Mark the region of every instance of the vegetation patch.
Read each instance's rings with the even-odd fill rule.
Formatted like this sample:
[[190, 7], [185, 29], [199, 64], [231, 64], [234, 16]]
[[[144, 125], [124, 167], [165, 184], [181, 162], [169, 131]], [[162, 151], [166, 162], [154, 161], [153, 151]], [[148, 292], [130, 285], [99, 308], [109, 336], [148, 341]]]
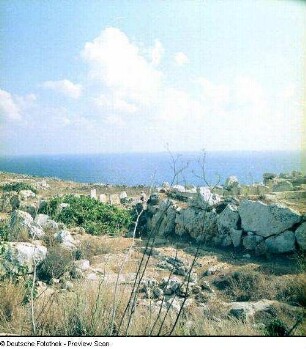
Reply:
[[37, 192], [37, 190], [31, 185], [27, 183], [21, 182], [14, 182], [16, 183], [5, 184], [1, 187], [4, 192], [9, 192], [14, 191], [19, 192], [22, 190], [30, 190], [36, 194]]
[[57, 247], [54, 247], [49, 249], [46, 259], [38, 266], [37, 271], [38, 278], [47, 282], [50, 283], [53, 278], [57, 279], [64, 275], [67, 271], [69, 274], [73, 267], [73, 263], [74, 259], [72, 254], [68, 251]]
[[[87, 233], [94, 235], [110, 234], [111, 235], [119, 235], [128, 229], [131, 223], [132, 219], [130, 211], [107, 204], [102, 203], [89, 197], [83, 196], [78, 197], [71, 195], [67, 195], [65, 196], [52, 198], [40, 211], [40, 213], [48, 214], [53, 219], [61, 222], [65, 224], [69, 227], [74, 227], [79, 226], [84, 228]], [[68, 204], [65, 208], [61, 207], [63, 203]]]

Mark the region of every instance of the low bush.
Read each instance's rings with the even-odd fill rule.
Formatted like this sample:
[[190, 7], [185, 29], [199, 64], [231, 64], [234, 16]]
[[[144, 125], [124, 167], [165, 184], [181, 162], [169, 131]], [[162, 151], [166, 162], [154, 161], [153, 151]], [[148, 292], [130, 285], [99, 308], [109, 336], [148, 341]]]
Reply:
[[39, 279], [44, 281], [50, 283], [53, 278], [58, 279], [62, 276], [67, 272], [69, 273], [72, 271], [74, 258], [71, 252], [61, 248], [57, 246], [49, 249], [47, 256], [41, 264], [37, 268], [37, 275]]
[[280, 301], [289, 303], [293, 305], [298, 306], [306, 307], [306, 277], [304, 273], [299, 275], [295, 275], [279, 281], [276, 285], [277, 291], [276, 299], [280, 300]]
[[5, 184], [1, 187], [4, 192], [8, 192], [13, 191], [19, 192], [22, 190], [30, 190], [36, 194], [37, 192], [37, 190], [31, 185], [27, 183], [21, 182], [17, 182], [13, 183]]
[[[128, 210], [116, 207], [112, 205], [102, 203], [89, 197], [84, 196], [78, 197], [71, 195], [67, 195], [65, 196], [52, 198], [40, 211], [40, 213], [44, 213], [50, 215], [54, 220], [59, 221], [65, 224], [69, 227], [80, 226], [84, 228], [87, 233], [94, 235], [100, 235], [104, 234], [117, 235], [127, 230], [131, 223], [132, 218], [130, 213]], [[59, 207], [61, 203], [66, 203], [70, 205], [64, 208]]]
[[266, 276], [254, 270], [242, 269], [226, 274], [221, 278], [214, 279], [214, 284], [219, 290], [223, 290], [224, 295], [232, 301], [255, 301], [264, 298], [270, 298], [273, 291], [271, 288], [271, 284]]
[[277, 318], [271, 321], [266, 325], [265, 334], [268, 336], [286, 336], [288, 331], [286, 324], [282, 323], [284, 322]]

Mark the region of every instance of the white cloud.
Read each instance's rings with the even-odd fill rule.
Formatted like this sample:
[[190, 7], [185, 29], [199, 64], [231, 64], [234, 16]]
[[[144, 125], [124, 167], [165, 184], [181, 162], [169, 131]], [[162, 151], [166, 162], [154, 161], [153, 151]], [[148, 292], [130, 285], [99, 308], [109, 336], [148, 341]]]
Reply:
[[74, 99], [76, 99], [80, 97], [82, 92], [82, 86], [78, 84], [75, 84], [70, 81], [66, 79], [62, 80], [54, 81], [45, 81], [42, 85], [44, 88], [52, 90]]
[[188, 57], [182, 52], [177, 52], [174, 57], [175, 63], [180, 66], [182, 66], [188, 63], [189, 61]]
[[256, 106], [257, 109], [264, 110], [266, 106], [266, 101], [267, 97], [262, 86], [256, 79], [244, 76], [236, 78], [233, 84], [232, 88], [232, 92], [233, 96], [232, 97], [235, 103], [240, 106], [245, 106], [249, 105]]
[[[150, 63], [141, 55], [138, 46], [130, 41], [126, 34], [116, 28], [111, 27], [105, 29], [97, 38], [90, 42], [87, 42], [81, 54], [83, 58], [89, 65], [89, 75], [91, 79], [95, 79], [103, 83], [102, 87], [107, 88], [120, 99], [126, 101], [130, 100], [131, 102], [145, 105], [151, 104], [157, 92], [160, 87], [162, 74]], [[156, 55], [155, 60], [159, 60]]]
[[[75, 137], [74, 147], [87, 149], [113, 151], [163, 150], [163, 146], [168, 142], [173, 149], [198, 150], [204, 147], [208, 150], [267, 149], [298, 149], [299, 131], [298, 106], [295, 106], [294, 87], [290, 85], [276, 92], [267, 90], [261, 83], [252, 77], [240, 76], [226, 83], [220, 83], [203, 77], [184, 79], [184, 85], [180, 85], [180, 78], [164, 75], [161, 70], [167, 67], [160, 64], [165, 51], [161, 42], [157, 39], [152, 46], [145, 46], [131, 41], [126, 34], [116, 28], [106, 28], [96, 39], [86, 43], [81, 54], [88, 68], [87, 80], [82, 83], [87, 92], [75, 103], [79, 107], [76, 113], [69, 104], [64, 107], [56, 104], [56, 100], [52, 99], [50, 105], [43, 105], [41, 100], [36, 104], [36, 95], [14, 96], [0, 89], [0, 111], [5, 110], [6, 117], [12, 119], [23, 118], [33, 133], [44, 134], [45, 139], [50, 133], [62, 139], [63, 145], [71, 135]], [[82, 87], [67, 80], [47, 81], [42, 86], [77, 99], [82, 93]], [[183, 65], [189, 61], [187, 56], [181, 51], [174, 56], [176, 64]], [[26, 112], [29, 107], [34, 105], [30, 112]], [[191, 82], [196, 84], [188, 89]]]
[[151, 58], [152, 64], [157, 66], [158, 65], [160, 64], [163, 53], [164, 55], [164, 50], [163, 46], [159, 40], [155, 40], [155, 44], [151, 51]]
[[33, 107], [36, 101], [37, 101], [37, 97], [35, 94], [31, 93], [24, 96], [15, 96], [16, 103], [17, 103], [21, 110], [22, 109], [24, 111], [29, 109], [29, 108]]
[[106, 96], [105, 94], [102, 94], [98, 97], [93, 98], [95, 105], [103, 110], [110, 111], [110, 112], [115, 111], [115, 112], [132, 114], [136, 112], [138, 109], [136, 105], [125, 101], [119, 97], [118, 97], [114, 95], [110, 95]]
[[229, 87], [223, 84], [218, 85], [213, 83], [207, 79], [203, 78], [200, 78], [197, 80], [200, 85], [202, 89], [202, 96], [207, 99], [216, 106], [220, 106], [229, 102], [230, 98], [230, 91]]
[[187, 93], [183, 91], [173, 88], [166, 88], [163, 93], [163, 98], [158, 112], [157, 113], [157, 120], [174, 122], [183, 121], [188, 121], [192, 122], [196, 120], [204, 119], [203, 118], [206, 112], [204, 106], [197, 100], [193, 98]]
[[21, 111], [20, 107], [18, 105], [14, 100], [12, 95], [8, 92], [0, 89], [0, 116], [5, 118], [9, 120], [19, 120], [22, 118]]
[[119, 127], [122, 127], [126, 125], [125, 121], [120, 117], [118, 116], [113, 115], [115, 116], [107, 116], [104, 121], [106, 124]]

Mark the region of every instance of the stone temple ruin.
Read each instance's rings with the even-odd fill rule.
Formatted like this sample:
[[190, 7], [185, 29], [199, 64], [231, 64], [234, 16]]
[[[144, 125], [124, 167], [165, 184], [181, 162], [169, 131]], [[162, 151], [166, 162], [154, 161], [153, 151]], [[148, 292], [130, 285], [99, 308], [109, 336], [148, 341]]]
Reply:
[[[180, 237], [185, 236], [199, 242], [203, 242], [215, 246], [238, 249], [256, 254], [256, 255], [289, 253], [298, 250], [306, 250], [306, 216], [284, 204], [280, 199], [292, 199], [299, 202], [306, 198], [306, 177], [299, 172], [295, 171], [290, 174], [283, 174], [277, 175], [266, 172], [263, 177], [263, 184], [241, 185], [236, 177], [232, 176], [227, 179], [224, 186], [211, 189], [207, 187], [185, 189], [183, 186], [170, 187], [166, 184], [149, 199], [146, 211], [146, 231], [163, 236], [171, 235]], [[163, 200], [158, 197], [163, 195], [167, 196]]]

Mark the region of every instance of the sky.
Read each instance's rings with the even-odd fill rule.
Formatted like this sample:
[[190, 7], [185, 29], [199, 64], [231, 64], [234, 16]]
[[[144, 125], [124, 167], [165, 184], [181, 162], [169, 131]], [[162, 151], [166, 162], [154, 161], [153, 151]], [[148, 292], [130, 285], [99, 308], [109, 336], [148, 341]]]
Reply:
[[187, 0], [145, 0], [90, 0], [43, 1], [33, 0], [0, 0], [0, 153], [5, 155], [152, 152], [164, 151], [168, 146], [172, 151], [283, 150], [299, 150], [301, 146], [306, 42], [306, 3], [302, 1], [252, 0]]

